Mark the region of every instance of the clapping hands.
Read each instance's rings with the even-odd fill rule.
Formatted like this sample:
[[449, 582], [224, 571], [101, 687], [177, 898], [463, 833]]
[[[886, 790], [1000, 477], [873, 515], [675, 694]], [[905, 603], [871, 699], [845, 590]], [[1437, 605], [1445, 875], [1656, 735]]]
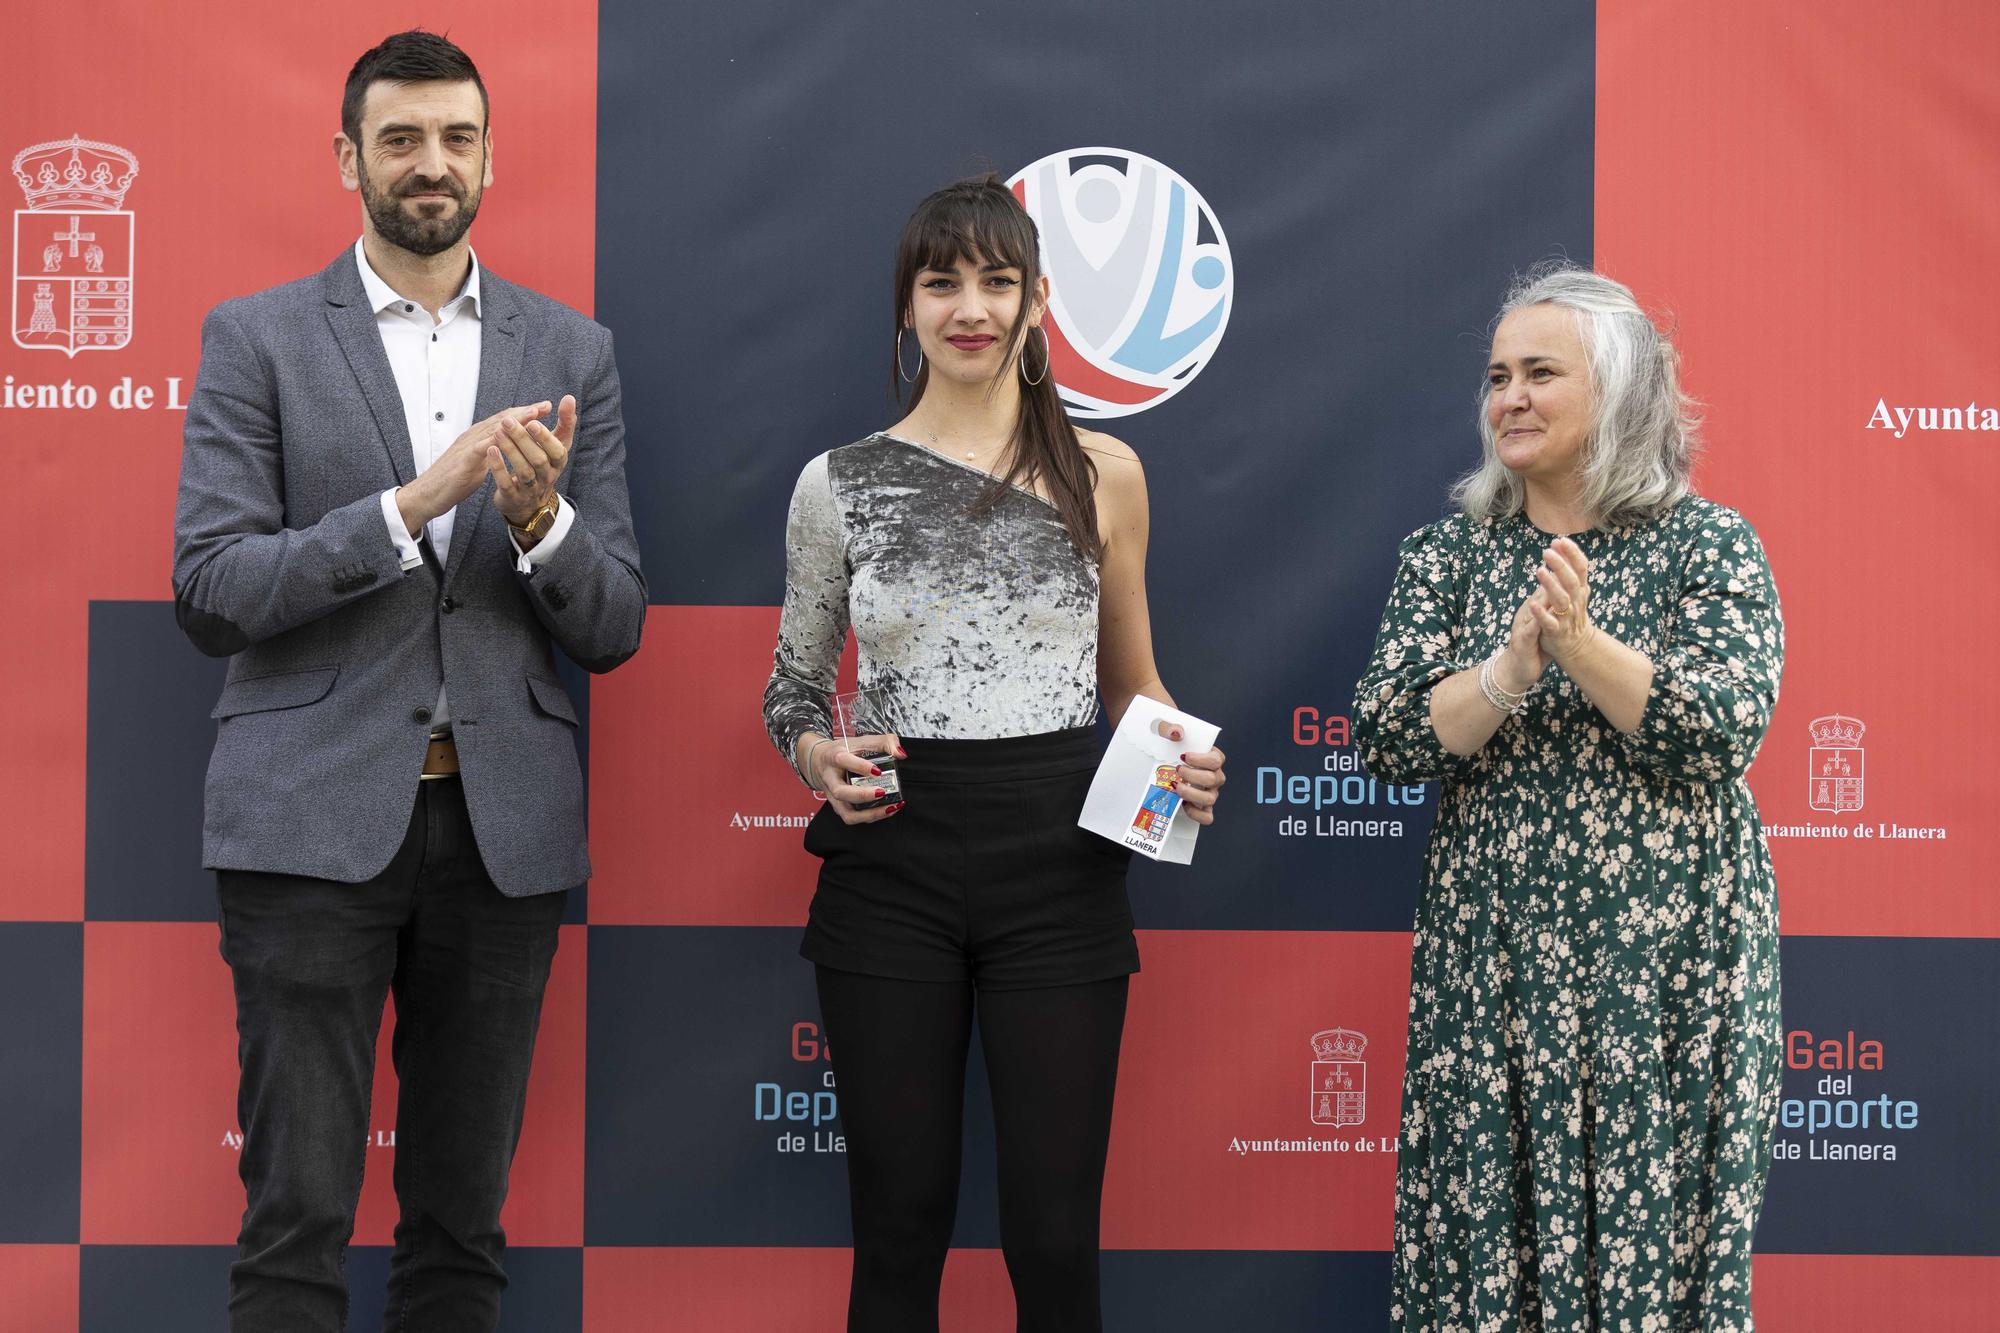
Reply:
[[1508, 642], [1494, 663], [1494, 678], [1499, 687], [1510, 694], [1522, 694], [1531, 689], [1552, 662], [1565, 662], [1595, 633], [1589, 615], [1588, 561], [1578, 544], [1568, 537], [1558, 537], [1544, 550], [1542, 562], [1535, 571], [1537, 588], [1520, 606], [1511, 624]]
[[1559, 537], [1544, 551], [1542, 564], [1536, 571], [1537, 590], [1524, 606], [1537, 627], [1540, 653], [1549, 660], [1565, 663], [1595, 633], [1589, 612], [1589, 563], [1578, 543], [1567, 537]]

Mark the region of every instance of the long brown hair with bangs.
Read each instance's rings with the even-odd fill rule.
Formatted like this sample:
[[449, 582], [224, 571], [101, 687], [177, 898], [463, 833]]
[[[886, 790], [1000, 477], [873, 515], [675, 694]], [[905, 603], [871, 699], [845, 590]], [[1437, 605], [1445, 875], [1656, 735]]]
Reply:
[[[1009, 351], [991, 386], [996, 391], [1006, 376], [1021, 376], [1021, 360], [1028, 355], [1029, 320], [1041, 275], [1039, 233], [1032, 218], [998, 176], [990, 173], [951, 184], [923, 199], [907, 223], [898, 244], [895, 269], [895, 328], [900, 332], [911, 319], [915, 279], [926, 269], [952, 270], [961, 260], [1017, 267], [1023, 273], [1023, 300], [1008, 336]], [[1097, 473], [1061, 403], [1044, 356], [1029, 358], [1028, 371], [1043, 361], [1037, 383], [1020, 378], [1020, 404], [1004, 470], [975, 504], [974, 514], [990, 509], [1016, 484], [1032, 489], [1044, 485], [1077, 549], [1095, 561], [1103, 555], [1093, 494]], [[930, 369], [926, 359], [912, 384], [905, 384], [900, 365], [891, 363], [891, 395], [905, 412], [914, 410], [925, 395]]]

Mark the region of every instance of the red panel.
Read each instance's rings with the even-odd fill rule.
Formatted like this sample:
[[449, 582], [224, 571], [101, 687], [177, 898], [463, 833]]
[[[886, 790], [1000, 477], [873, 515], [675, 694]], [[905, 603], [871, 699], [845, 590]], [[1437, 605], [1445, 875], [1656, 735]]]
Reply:
[[[0, 882], [0, 919], [24, 921], [77, 921], [83, 919], [84, 788], [85, 722], [87, 711], [87, 602], [58, 581], [65, 567], [54, 561], [44, 563], [20, 585], [17, 611], [23, 642], [34, 642], [36, 651], [9, 653], [0, 667], [0, 693], [13, 700], [35, 700], [34, 707], [10, 707], [0, 747], [0, 805], [9, 810], [12, 826], [35, 833], [11, 839], [21, 870]], [[26, 471], [40, 470], [30, 461]]]
[[[229, 974], [217, 951], [217, 927], [203, 923], [88, 923], [85, 929], [81, 1240], [96, 1244], [229, 1244], [235, 1239], [243, 1207], [237, 1152], [234, 1003]], [[582, 1235], [583, 1077], [585, 990], [585, 930], [566, 926], [550, 983], [512, 1189], [503, 1218], [513, 1244], [579, 1244]], [[354, 1243], [389, 1244], [396, 1215], [391, 1183], [396, 1084], [388, 1048], [392, 1024], [385, 1020], [378, 1048], [368, 1162]]]
[[[802, 850], [803, 824], [819, 807], [766, 737], [761, 718], [762, 692], [770, 672], [779, 614], [775, 607], [650, 607], [642, 652], [616, 672], [592, 681], [591, 850], [595, 872], [588, 901], [595, 924], [802, 925], [818, 864]], [[852, 674], [852, 641], [844, 672]]]
[[[1991, 293], [2000, 287], [2000, 248], [1991, 243], [2000, 194], [1990, 155], [2000, 119], [2000, 82], [1966, 53], [2000, 49], [2000, 9], [1990, 5], [1906, 5], [1886, 24], [1879, 4], [1834, 0], [1813, 6], [1809, 22], [1789, 7], [1700, 0], [1677, 5], [1599, 5], [1596, 230], [1599, 265], [1677, 317], [1688, 388], [1706, 404], [1709, 452], [1699, 478], [1705, 492], [1744, 511], [1766, 539], [1788, 625], [1788, 667], [1775, 724], [1752, 778], [1766, 822], [1781, 830], [1833, 829], [1849, 836], [1772, 838], [1788, 933], [1955, 935], [2000, 934], [2000, 898], [1990, 891], [2000, 840], [2000, 773], [1989, 757], [1990, 664], [2000, 653], [2000, 546], [1992, 520], [2000, 441], [1995, 431], [1870, 429], [1877, 406], [1999, 406], [2000, 325], [1991, 318]], [[1812, 721], [1836, 713], [1866, 723], [1863, 808], [1845, 813], [1811, 808]], [[1886, 840], [1891, 826], [1946, 829], [1945, 840]]]
[[0, 1329], [0, 1333], [73, 1333], [79, 1322], [79, 1247], [52, 1245], [0, 1245]]
[[[34, 442], [17, 454], [11, 492], [55, 498], [87, 489], [91, 536], [56, 560], [38, 561], [11, 601], [9, 631], [35, 651], [9, 654], [0, 671], [0, 696], [36, 702], [10, 719], [0, 753], [0, 804], [37, 837], [19, 840], [0, 906], [4, 919], [78, 919], [82, 917], [86, 599], [158, 599], [169, 595], [170, 540], [183, 415], [168, 400], [190, 393], [198, 365], [200, 317], [218, 300], [317, 272], [360, 233], [359, 201], [340, 187], [330, 148], [348, 66], [386, 34], [419, 23], [451, 34], [479, 63], [492, 100], [496, 179], [472, 234], [480, 255], [496, 272], [589, 310], [594, 264], [596, 5], [590, 0], [411, 6], [368, 0], [338, 7], [274, 7], [246, 24], [241, 7], [207, 0], [168, 8], [120, 5], [112, 22], [101, 9], [37, 5], [9, 14], [9, 43], [19, 51], [88, 53], [84, 63], [55, 57], [19, 62], [0, 87], [1, 154], [73, 135], [126, 148], [140, 165], [122, 205], [133, 214], [131, 344], [69, 357], [57, 348], [20, 349], [0, 335], [0, 363], [14, 390], [43, 384], [95, 390], [98, 407], [5, 412], [11, 438]], [[113, 407], [114, 388], [152, 390], [152, 406]], [[26, 203], [8, 179], [9, 214]]]
[[[1141, 934], [1144, 969], [1133, 981], [1107, 1177], [1103, 1241], [1107, 1249], [1385, 1250], [1390, 1243], [1411, 939], [1406, 933], [1227, 932], [1164, 931]], [[1367, 1039], [1360, 1055], [1326, 1058], [1315, 1051], [1314, 1036], [1338, 1029]], [[1361, 1090], [1358, 1106], [1323, 1103], [1327, 1078]]]
[[[851, 1253], [845, 1249], [676, 1248], [587, 1248], [584, 1258], [584, 1326], [593, 1333], [651, 1333], [665, 1327], [699, 1329], [706, 1333], [840, 1333], [844, 1328]], [[1000, 1251], [953, 1249], [948, 1256], [940, 1305], [941, 1324], [955, 1333], [1012, 1333], [1015, 1324], [1011, 1289]]]
[[501, 1219], [510, 1245], [577, 1246], [583, 1241], [584, 1134], [587, 985], [587, 927], [562, 926], [558, 951], [548, 984], [530, 1079], [523, 1130]]
[[166, 1243], [222, 1244], [234, 1241], [243, 1205], [236, 1153], [234, 1004], [228, 969], [217, 954], [218, 927], [202, 923], [92, 923], [85, 926], [82, 1121], [81, 1239], [86, 1243], [133, 1244]]
[[1877, 1333], [1882, 1330], [1988, 1330], [2000, 1328], [2000, 1257], [1759, 1254], [1754, 1261], [1753, 1284], [1755, 1316], [1760, 1333]]

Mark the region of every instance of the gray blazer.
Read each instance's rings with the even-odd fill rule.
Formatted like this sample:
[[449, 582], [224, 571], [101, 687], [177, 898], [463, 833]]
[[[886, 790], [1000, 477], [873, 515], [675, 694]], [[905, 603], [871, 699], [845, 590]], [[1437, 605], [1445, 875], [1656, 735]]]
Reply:
[[578, 431], [559, 487], [578, 515], [554, 557], [530, 576], [517, 573], [504, 518], [493, 510], [490, 480], [457, 507], [446, 567], [402, 570], [380, 508], [380, 493], [417, 475], [398, 391], [350, 249], [318, 275], [221, 304], [204, 321], [199, 377], [186, 416], [172, 580], [178, 624], [203, 653], [230, 657], [205, 791], [204, 864], [359, 882], [384, 870], [407, 830], [439, 685], [447, 686], [466, 797], [484, 866], [503, 893], [519, 897], [576, 886], [589, 878], [582, 779], [573, 741], [578, 715], [553, 669], [552, 642], [590, 672], [611, 670], [637, 651], [647, 602], [624, 477], [624, 434], [610, 332], [574, 311], [481, 269], [481, 358], [474, 421], [513, 405], [577, 395]]

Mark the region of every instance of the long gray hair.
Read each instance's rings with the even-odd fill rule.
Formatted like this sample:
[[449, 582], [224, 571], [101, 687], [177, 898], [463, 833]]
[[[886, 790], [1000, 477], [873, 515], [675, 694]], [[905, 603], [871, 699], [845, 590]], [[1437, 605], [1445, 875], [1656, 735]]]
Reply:
[[[1679, 388], [1677, 352], [1642, 311], [1628, 287], [1587, 269], [1556, 261], [1537, 266], [1515, 280], [1495, 317], [1493, 329], [1512, 311], [1544, 303], [1572, 311], [1584, 350], [1596, 409], [1583, 451], [1581, 503], [1599, 526], [1627, 526], [1656, 518], [1691, 491], [1690, 472], [1699, 444], [1696, 404]], [[1482, 391], [1478, 423], [1481, 442], [1481, 463], [1455, 483], [1450, 496], [1467, 516], [1481, 521], [1521, 513], [1525, 503], [1525, 482], [1500, 462]]]

